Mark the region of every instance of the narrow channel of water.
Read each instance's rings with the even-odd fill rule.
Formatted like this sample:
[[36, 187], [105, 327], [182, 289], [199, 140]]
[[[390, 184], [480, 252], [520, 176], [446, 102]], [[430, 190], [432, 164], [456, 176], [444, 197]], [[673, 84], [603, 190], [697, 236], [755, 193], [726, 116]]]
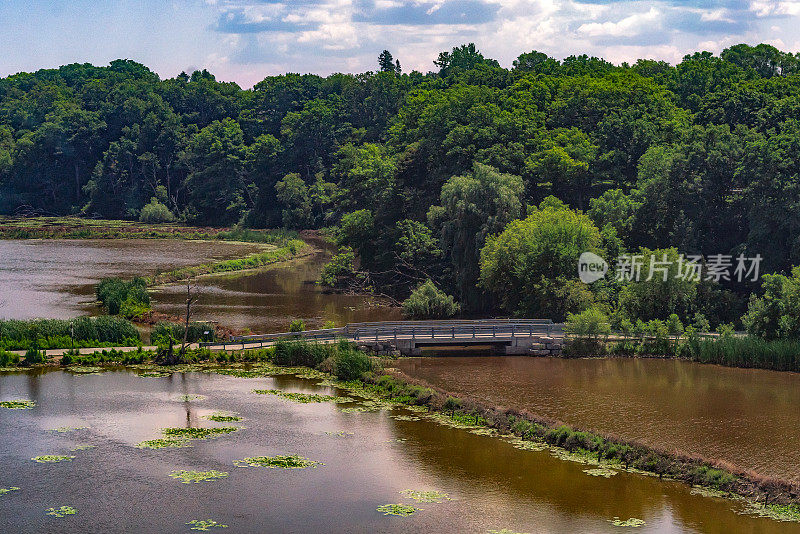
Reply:
[[669, 450], [675, 449], [730, 462], [742, 468], [789, 480], [800, 480], [800, 374], [760, 370], [731, 368], [673, 360], [612, 358], [604, 359], [574, 359], [511, 357], [430, 357], [401, 359], [396, 365], [407, 374], [453, 392], [478, 398], [489, 404], [522, 409], [585, 429], [607, 433]]
[[[186, 521], [208, 518], [230, 526], [221, 533], [275, 532], [386, 533], [439, 532], [486, 533], [488, 529], [536, 533], [624, 532], [608, 520], [636, 518], [646, 522], [637, 532], [660, 533], [697, 532], [720, 534], [740, 532], [772, 534], [800, 532], [800, 526], [736, 514], [740, 506], [729, 501], [695, 495], [685, 485], [622, 472], [608, 478], [588, 475], [583, 465], [558, 459], [546, 451], [522, 451], [496, 438], [476, 435], [427, 421], [393, 419], [404, 410], [363, 413], [343, 413], [350, 404], [297, 404], [274, 396], [252, 394], [254, 388], [335, 394], [335, 390], [315, 386], [313, 381], [286, 376], [251, 379], [201, 373], [176, 374], [171, 377], [143, 378], [125, 370], [85, 376], [57, 371], [0, 375], [0, 400], [27, 398], [38, 403], [32, 410], [0, 410], [0, 487], [18, 486], [21, 490], [0, 496], [0, 532], [189, 533]], [[219, 409], [239, 413], [243, 430], [214, 439], [194, 442], [192, 447], [152, 450], [135, 448], [137, 442], [158, 437], [160, 427], [218, 426], [201, 418]], [[234, 467], [233, 461], [253, 455], [298, 454], [326, 464], [315, 469], [291, 470]], [[182, 484], [168, 475], [178, 469], [229, 472], [228, 478], [195, 484]], [[407, 489], [446, 491], [452, 501], [417, 504], [398, 493]], [[375, 508], [388, 503], [414, 504], [422, 510], [409, 517], [382, 516]], [[73, 461], [47, 465], [31, 461], [32, 457], [47, 454], [74, 454]], [[45, 515], [45, 508], [73, 505], [78, 514], [60, 519]], [[182, 402], [180, 395], [204, 395], [204, 399]], [[66, 432], [51, 431], [64, 426], [88, 428]], [[77, 445], [91, 445], [95, 448], [71, 452]]]

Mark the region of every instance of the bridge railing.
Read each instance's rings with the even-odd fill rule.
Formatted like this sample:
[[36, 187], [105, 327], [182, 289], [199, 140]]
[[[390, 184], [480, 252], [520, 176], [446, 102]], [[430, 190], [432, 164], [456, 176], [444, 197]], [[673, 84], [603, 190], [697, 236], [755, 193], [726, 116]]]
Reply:
[[456, 321], [419, 321], [364, 323], [354, 323], [341, 328], [232, 337], [229, 342], [218, 342], [200, 343], [201, 346], [237, 346], [256, 345], [261, 346], [280, 340], [332, 341], [338, 339], [344, 339], [356, 342], [394, 342], [402, 340], [428, 340], [457, 339], [470, 340], [508, 338], [539, 335], [563, 335], [563, 325], [554, 323], [549, 320], [486, 320]]

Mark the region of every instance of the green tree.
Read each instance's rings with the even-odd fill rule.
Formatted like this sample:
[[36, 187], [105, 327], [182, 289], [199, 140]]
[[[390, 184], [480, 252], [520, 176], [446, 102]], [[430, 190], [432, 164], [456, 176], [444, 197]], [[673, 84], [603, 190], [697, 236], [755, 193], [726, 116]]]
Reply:
[[600, 232], [587, 215], [544, 201], [540, 209], [534, 209], [526, 219], [513, 221], [498, 235], [489, 237], [480, 254], [480, 284], [497, 298], [504, 310], [519, 316], [549, 318], [562, 321], [568, 313], [581, 311], [592, 302], [593, 297], [587, 286], [577, 280], [579, 256], [584, 252], [593, 252], [602, 255]]

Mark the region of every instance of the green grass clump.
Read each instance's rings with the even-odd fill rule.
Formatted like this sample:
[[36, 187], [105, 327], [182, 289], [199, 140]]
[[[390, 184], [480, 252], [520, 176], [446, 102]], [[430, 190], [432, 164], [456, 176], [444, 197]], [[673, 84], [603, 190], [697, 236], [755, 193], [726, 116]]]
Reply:
[[386, 515], [401, 516], [409, 516], [422, 509], [420, 509], [413, 506], [401, 504], [386, 504], [378, 507], [376, 510]]
[[185, 484], [196, 483], [228, 477], [228, 472], [221, 472], [213, 470], [209, 471], [180, 470], [171, 472], [169, 476], [173, 478], [178, 479]]
[[162, 438], [147, 440], [136, 445], [137, 448], [148, 449], [178, 448], [181, 447], [191, 447], [190, 440], [186, 439]]
[[435, 491], [404, 490], [399, 492], [409, 498], [418, 502], [429, 503], [440, 503], [446, 500], [451, 500], [447, 493]]
[[644, 525], [646, 521], [636, 518], [630, 518], [626, 520], [622, 520], [617, 517], [608, 521], [613, 525], [619, 527], [639, 527]]
[[217, 522], [213, 520], [193, 520], [185, 523], [190, 526], [190, 530], [201, 531], [207, 531], [211, 528], [228, 528], [228, 526]]
[[300, 403], [313, 403], [330, 402], [341, 403], [352, 402], [354, 399], [347, 397], [340, 397], [328, 395], [310, 394], [290, 392], [286, 392], [279, 390], [269, 389], [271, 390], [263, 390], [255, 389], [253, 393], [265, 395], [274, 395]]
[[14, 491], [18, 491], [21, 489], [18, 487], [11, 487], [9, 488], [0, 488], [0, 496], [1, 496], [5, 495]]
[[264, 456], [244, 458], [243, 460], [237, 460], [233, 462], [238, 467], [263, 467], [272, 468], [295, 469], [314, 468], [324, 464], [296, 455], [276, 455], [278, 456], [268, 457]]
[[17, 409], [15, 410], [24, 409], [32, 409], [36, 405], [34, 401], [26, 400], [14, 400], [10, 401], [0, 401], [0, 407], [10, 409]]
[[237, 422], [243, 419], [241, 417], [233, 414], [229, 414], [222, 412], [215, 412], [215, 413], [208, 415], [203, 416], [203, 418], [209, 420], [217, 422]]
[[45, 510], [46, 515], [53, 516], [53, 517], [62, 518], [69, 515], [73, 515], [77, 514], [77, 510], [73, 507], [69, 506], [62, 506], [58, 508], [49, 508]]
[[38, 463], [56, 463], [68, 461], [72, 461], [76, 456], [60, 455], [41, 455], [32, 458], [32, 460]]

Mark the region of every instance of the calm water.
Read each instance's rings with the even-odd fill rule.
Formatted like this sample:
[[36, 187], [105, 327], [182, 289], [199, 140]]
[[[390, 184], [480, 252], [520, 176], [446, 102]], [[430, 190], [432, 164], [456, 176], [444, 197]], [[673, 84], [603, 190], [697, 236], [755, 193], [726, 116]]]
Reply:
[[[257, 245], [214, 241], [135, 240], [58, 240], [0, 241], [0, 318], [68, 318], [80, 315], [101, 313], [94, 303], [94, 286], [102, 278], [112, 276], [129, 277], [153, 274], [178, 267], [243, 256], [262, 249]], [[285, 331], [293, 319], [304, 318], [309, 328], [317, 327], [330, 319], [341, 325], [347, 322], [400, 319], [399, 309], [380, 305], [369, 297], [333, 294], [326, 294], [314, 283], [330, 253], [322, 251], [313, 256], [270, 269], [199, 278], [200, 299], [195, 309], [195, 320], [214, 320], [229, 326], [248, 329], [258, 333]], [[153, 291], [153, 307], [159, 312], [183, 314], [185, 286], [178, 285], [160, 287]]]
[[569, 359], [510, 357], [403, 358], [397, 365], [406, 373], [451, 391], [479, 398], [491, 404], [524, 409], [583, 428], [612, 434], [672, 450], [676, 449], [728, 461], [743, 468], [786, 479], [800, 479], [800, 374], [733, 368], [679, 361], [644, 359]]
[[[79, 376], [58, 372], [0, 375], [0, 400], [27, 398], [38, 402], [33, 410], [0, 410], [0, 487], [18, 486], [22, 490], [0, 497], [0, 532], [118, 533], [189, 533], [186, 521], [209, 518], [230, 526], [221, 533], [328, 533], [423, 532], [485, 533], [489, 529], [536, 533], [623, 532], [607, 521], [615, 517], [646, 520], [638, 532], [773, 533], [800, 533], [800, 526], [737, 515], [735, 503], [693, 495], [686, 486], [623, 472], [608, 479], [585, 474], [583, 465], [556, 459], [547, 452], [521, 451], [496, 438], [479, 436], [426, 421], [397, 421], [391, 414], [404, 412], [343, 413], [341, 404], [295, 404], [276, 397], [251, 394], [252, 388], [279, 388], [292, 391], [335, 393], [306, 380], [290, 377], [247, 379], [200, 373], [177, 374], [169, 378], [142, 378], [125, 371]], [[169, 426], [217, 426], [200, 417], [218, 410], [235, 411], [245, 418], [241, 431], [179, 449], [145, 450], [134, 447], [138, 441], [159, 437], [158, 428]], [[414, 503], [397, 493], [406, 489], [447, 491], [453, 501], [416, 505], [423, 510], [410, 517], [385, 517], [374, 509], [385, 503]], [[252, 455], [299, 454], [326, 464], [315, 469], [291, 470], [234, 467], [233, 461]], [[177, 469], [227, 471], [229, 478], [195, 484], [182, 484], [167, 475]], [[32, 462], [31, 457], [44, 454], [75, 454], [74, 461], [49, 465]], [[59, 519], [44, 515], [45, 509], [64, 505], [74, 506], [79, 514]], [[61, 426], [88, 426], [84, 429], [63, 433], [48, 431]], [[183, 394], [205, 395], [205, 399], [185, 403], [178, 399]], [[68, 452], [81, 443], [96, 446], [92, 449]], [[340, 431], [353, 432], [344, 438], [325, 433]]]
[[114, 276], [125, 277], [144, 276], [179, 267], [242, 256], [261, 249], [255, 245], [215, 241], [132, 240], [0, 240], [0, 318], [70, 318], [80, 315], [100, 313], [94, 303], [94, 286], [101, 278]]
[[[338, 327], [353, 322], [392, 320], [401, 320], [400, 308], [389, 307], [370, 297], [325, 292], [315, 283], [324, 264], [331, 255], [324, 250], [312, 256], [260, 270], [203, 277], [198, 280], [200, 288], [199, 301], [195, 311], [197, 319], [212, 320], [236, 328], [247, 328], [256, 333], [285, 332], [292, 320], [299, 318], [304, 320], [308, 329], [319, 328], [327, 321], [334, 321]], [[155, 289], [153, 299], [155, 309], [174, 314], [183, 313], [185, 302], [185, 286], [173, 285]]]

